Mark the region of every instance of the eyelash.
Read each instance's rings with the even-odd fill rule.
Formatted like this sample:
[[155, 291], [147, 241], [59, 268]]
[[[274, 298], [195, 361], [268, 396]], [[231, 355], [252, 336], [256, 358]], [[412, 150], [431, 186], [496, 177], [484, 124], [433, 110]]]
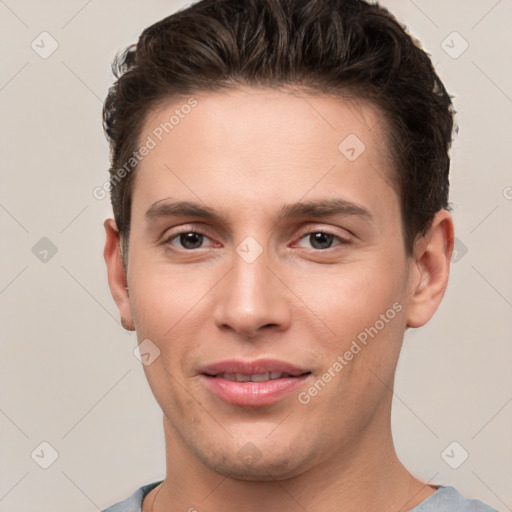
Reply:
[[[321, 233], [329, 236], [333, 236], [334, 238], [339, 240], [338, 246], [348, 245], [351, 241], [349, 240], [329, 231], [323, 230], [312, 230], [302, 234], [298, 240], [302, 240], [304, 238], [313, 234]], [[170, 244], [172, 240], [177, 238], [183, 234], [193, 233], [199, 235], [210, 238], [207, 233], [199, 229], [184, 229], [174, 233], [168, 237], [163, 240], [163, 244], [166, 245]], [[324, 252], [335, 249], [336, 246], [323, 249], [312, 249], [312, 251], [319, 252]], [[178, 250], [186, 252], [193, 252], [203, 248], [204, 247], [200, 247], [195, 249], [188, 249], [184, 248]]]

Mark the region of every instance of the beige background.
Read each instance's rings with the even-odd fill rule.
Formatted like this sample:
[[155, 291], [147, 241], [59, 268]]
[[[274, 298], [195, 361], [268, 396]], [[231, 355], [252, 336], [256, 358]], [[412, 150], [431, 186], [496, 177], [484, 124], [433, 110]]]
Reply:
[[[13, 512], [42, 510], [83, 512], [102, 509], [148, 483], [164, 477], [164, 452], [161, 413], [149, 390], [140, 363], [133, 354], [137, 339], [120, 328], [117, 312], [108, 290], [102, 252], [104, 238], [102, 220], [110, 214], [109, 200], [96, 200], [91, 192], [107, 180], [108, 148], [101, 129], [101, 106], [111, 80], [110, 63], [117, 50], [136, 40], [142, 29], [186, 4], [169, 1], [73, 0], [68, 1], [0, 0], [2, 72], [0, 76], [1, 166], [0, 218], [3, 244], [0, 283], [2, 337], [0, 415], [0, 510]], [[456, 486], [466, 497], [477, 497], [501, 511], [512, 510], [512, 378], [510, 367], [512, 356], [512, 177], [511, 173], [512, 109], [512, 2], [508, 0], [451, 1], [389, 0], [384, 2], [423, 43], [455, 100], [460, 131], [453, 148], [452, 196], [459, 248], [445, 300], [431, 324], [408, 334], [398, 368], [393, 413], [393, 425], [398, 455], [417, 476], [432, 483]], [[59, 43], [56, 52], [44, 59], [31, 48], [32, 40], [40, 53], [51, 49], [52, 42], [43, 30]], [[52, 448], [40, 444], [47, 441], [59, 456], [46, 470], [39, 466], [51, 462]], [[461, 460], [466, 450], [470, 457], [456, 469], [450, 467]], [[47, 237], [58, 251], [53, 255], [49, 243], [40, 238]], [[441, 455], [454, 440], [446, 458]]]

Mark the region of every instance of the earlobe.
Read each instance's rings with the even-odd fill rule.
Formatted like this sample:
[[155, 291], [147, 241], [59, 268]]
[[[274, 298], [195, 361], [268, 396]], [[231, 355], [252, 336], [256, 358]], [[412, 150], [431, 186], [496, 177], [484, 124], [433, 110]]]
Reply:
[[107, 219], [104, 223], [106, 234], [106, 239], [104, 251], [104, 258], [106, 263], [108, 276], [108, 281], [111, 292], [120, 314], [122, 326], [127, 330], [134, 331], [135, 329], [128, 292], [126, 275], [126, 271], [123, 264], [120, 250], [119, 233], [114, 219]]
[[454, 237], [453, 221], [450, 212], [441, 209], [435, 216], [429, 229], [425, 235], [416, 241], [414, 252], [414, 270], [411, 280], [410, 296], [407, 314], [407, 327], [419, 327], [425, 324], [431, 319], [438, 307], [444, 295], [448, 282], [451, 256], [453, 251]]

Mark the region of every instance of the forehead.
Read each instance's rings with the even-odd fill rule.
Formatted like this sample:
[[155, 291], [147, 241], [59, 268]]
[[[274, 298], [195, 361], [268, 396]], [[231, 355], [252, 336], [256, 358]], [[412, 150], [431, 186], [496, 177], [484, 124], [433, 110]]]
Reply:
[[[337, 142], [347, 129], [357, 131], [362, 141], [366, 140], [371, 144], [379, 143], [385, 150], [386, 141], [383, 134], [387, 131], [387, 121], [382, 111], [374, 103], [351, 96], [327, 96], [316, 92], [290, 88], [276, 89], [261, 87], [242, 87], [214, 92], [208, 91], [189, 96], [163, 100], [145, 116], [139, 144], [149, 133], [159, 142], [184, 131], [183, 136], [190, 134], [190, 129], [195, 130], [200, 121], [202, 130], [194, 132], [195, 141], [211, 142], [221, 149], [222, 143], [236, 140], [237, 136], [241, 139], [250, 134], [253, 138], [257, 130], [261, 136], [256, 141], [272, 131], [276, 145], [284, 139], [285, 144], [315, 142], [315, 150], [321, 149], [318, 145], [320, 137], [325, 139], [326, 145], [332, 146], [331, 142]], [[251, 153], [251, 147], [246, 147], [244, 152]]]
[[151, 147], [139, 164], [135, 175], [134, 202], [142, 206], [172, 196], [214, 204], [219, 207], [234, 206], [280, 205], [307, 196], [310, 200], [315, 194], [326, 193], [335, 196], [337, 192], [346, 192], [355, 203], [381, 198], [395, 194], [385, 135], [386, 121], [378, 108], [361, 100], [333, 97], [296, 91], [261, 88], [243, 88], [228, 91], [199, 93], [191, 97], [175, 98], [163, 103], [147, 114], [139, 140], [141, 147], [145, 144]]

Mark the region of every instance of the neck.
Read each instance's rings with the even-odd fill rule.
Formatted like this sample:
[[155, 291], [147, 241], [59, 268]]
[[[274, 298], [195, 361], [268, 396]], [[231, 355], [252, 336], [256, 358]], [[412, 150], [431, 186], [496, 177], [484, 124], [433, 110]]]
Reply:
[[[227, 502], [230, 509], [251, 512], [269, 511], [290, 512], [300, 511], [317, 512], [333, 512], [341, 509], [345, 512], [358, 512], [362, 509], [399, 512], [407, 512], [429, 497], [436, 490], [412, 476], [398, 459], [392, 440], [390, 424], [390, 413], [380, 421], [374, 421], [358, 437], [305, 472], [283, 479], [269, 479], [265, 481], [252, 481], [235, 479], [218, 473], [207, 467], [189, 451], [168, 420], [164, 416], [164, 424], [167, 458], [167, 472], [165, 480], [144, 501], [143, 512], [170, 512], [187, 510], [200, 512], [206, 509], [214, 511], [225, 510]], [[158, 492], [158, 500], [154, 499]]]

